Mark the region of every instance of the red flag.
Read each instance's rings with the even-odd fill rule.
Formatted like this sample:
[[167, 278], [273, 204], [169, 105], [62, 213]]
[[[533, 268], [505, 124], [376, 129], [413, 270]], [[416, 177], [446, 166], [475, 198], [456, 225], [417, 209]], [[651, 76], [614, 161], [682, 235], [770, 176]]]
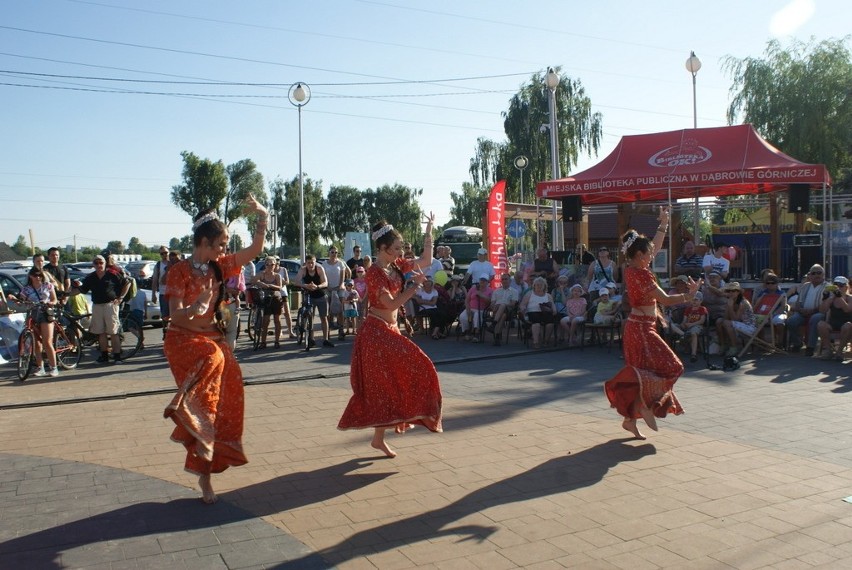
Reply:
[[506, 180], [500, 180], [494, 185], [490, 193], [486, 215], [486, 242], [485, 246], [489, 253], [489, 260], [495, 268], [495, 279], [491, 284], [494, 289], [500, 281], [500, 276], [509, 271], [509, 267], [505, 242], [505, 234], [506, 228], [504, 210]]

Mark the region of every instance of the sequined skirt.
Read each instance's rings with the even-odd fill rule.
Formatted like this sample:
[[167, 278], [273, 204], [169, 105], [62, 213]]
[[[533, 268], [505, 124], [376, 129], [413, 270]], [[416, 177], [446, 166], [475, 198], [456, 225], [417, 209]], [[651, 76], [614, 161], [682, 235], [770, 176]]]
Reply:
[[338, 429], [360, 429], [374, 427], [395, 427], [404, 430], [406, 424], [420, 424], [434, 432], [442, 432], [442, 398], [438, 376], [434, 366], [428, 356], [413, 342], [401, 334], [396, 327], [373, 315], [368, 315], [357, 335], [352, 352], [350, 378], [353, 394], [338, 424]]

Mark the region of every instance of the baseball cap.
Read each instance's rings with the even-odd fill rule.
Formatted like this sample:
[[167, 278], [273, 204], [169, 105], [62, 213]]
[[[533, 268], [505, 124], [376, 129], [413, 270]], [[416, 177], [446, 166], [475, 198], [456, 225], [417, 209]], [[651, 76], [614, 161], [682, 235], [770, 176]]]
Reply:
[[604, 288], [601, 288], [599, 291], [599, 297], [605, 296], [609, 297], [610, 293], [608, 289]]
[[478, 278], [480, 280], [489, 280], [489, 276], [485, 273], [481, 273]]
[[479, 249], [477, 252], [478, 255], [487, 255], [488, 253], [488, 251], [484, 248], [479, 248]]
[[837, 276], [833, 278], [833, 283], [841, 285], [845, 285], [849, 283], [849, 281], [846, 277], [842, 276]]

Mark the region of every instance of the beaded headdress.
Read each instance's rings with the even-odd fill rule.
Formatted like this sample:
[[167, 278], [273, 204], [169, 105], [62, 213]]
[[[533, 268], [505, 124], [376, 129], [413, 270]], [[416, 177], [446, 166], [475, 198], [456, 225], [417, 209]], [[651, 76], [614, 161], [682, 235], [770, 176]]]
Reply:
[[197, 230], [200, 226], [210, 221], [214, 220], [218, 220], [218, 216], [213, 212], [209, 212], [211, 213], [206, 214], [194, 222], [192, 226], [193, 231]]
[[373, 241], [376, 241], [389, 232], [393, 230], [393, 225], [387, 224], [378, 230], [372, 233], [372, 237]]
[[626, 254], [628, 249], [629, 249], [639, 236], [638, 232], [632, 231], [627, 239], [623, 244], [621, 250], [622, 254]]

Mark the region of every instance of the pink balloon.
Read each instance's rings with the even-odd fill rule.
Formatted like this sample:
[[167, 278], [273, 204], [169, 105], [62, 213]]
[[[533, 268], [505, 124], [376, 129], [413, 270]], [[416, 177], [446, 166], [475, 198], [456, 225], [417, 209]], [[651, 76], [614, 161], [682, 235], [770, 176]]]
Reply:
[[731, 261], [735, 260], [737, 256], [737, 250], [735, 246], [731, 246], [723, 253], [723, 257]]

